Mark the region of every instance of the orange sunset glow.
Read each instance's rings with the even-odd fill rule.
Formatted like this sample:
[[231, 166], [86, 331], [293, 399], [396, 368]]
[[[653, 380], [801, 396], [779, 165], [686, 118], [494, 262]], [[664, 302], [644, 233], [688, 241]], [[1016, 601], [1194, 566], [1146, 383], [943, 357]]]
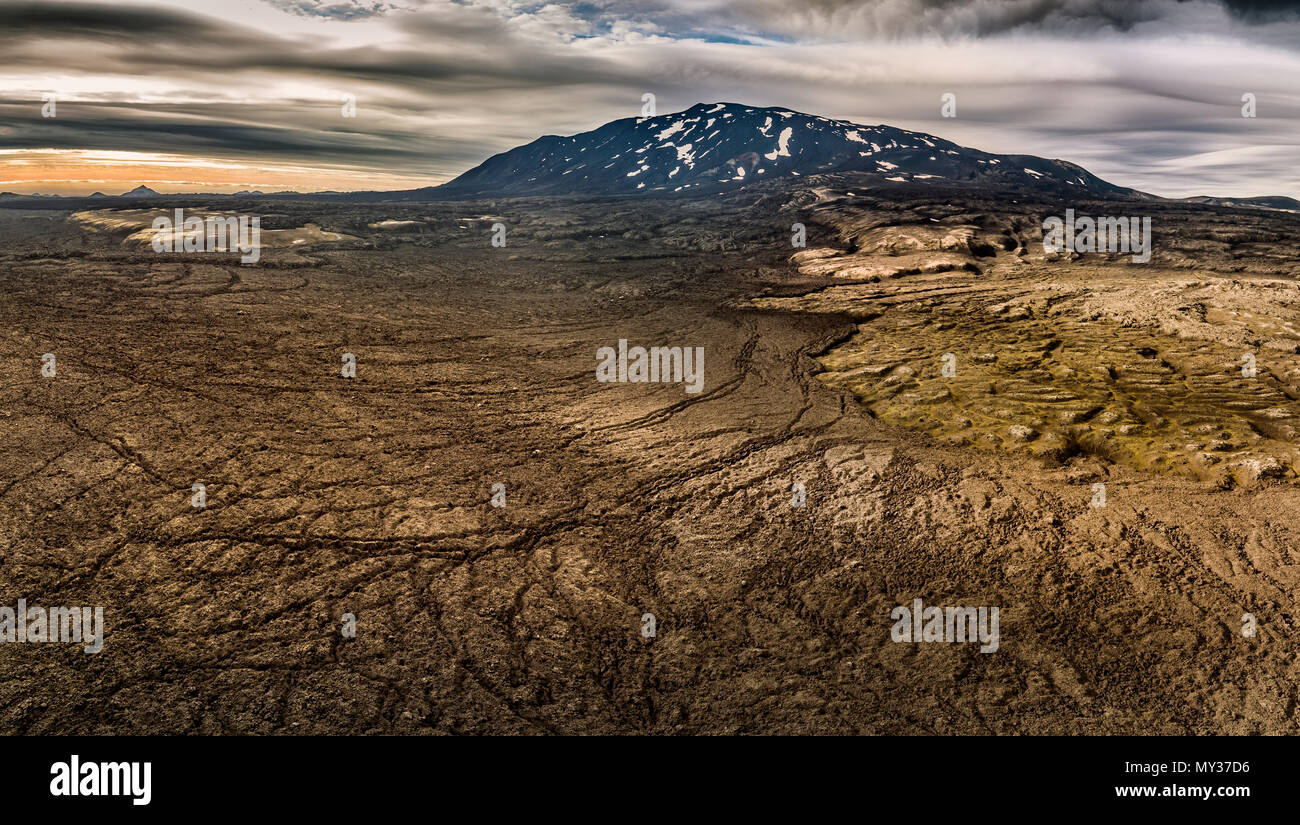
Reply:
[[143, 152], [47, 149], [43, 150], [0, 150], [0, 191], [81, 196], [99, 192], [108, 195], [119, 194], [142, 184], [162, 193], [190, 193], [197, 192], [230, 193], [246, 190], [266, 192], [412, 188], [427, 184], [427, 179], [401, 175], [385, 175], [362, 169], [332, 168], [328, 169], [279, 164], [272, 166]]

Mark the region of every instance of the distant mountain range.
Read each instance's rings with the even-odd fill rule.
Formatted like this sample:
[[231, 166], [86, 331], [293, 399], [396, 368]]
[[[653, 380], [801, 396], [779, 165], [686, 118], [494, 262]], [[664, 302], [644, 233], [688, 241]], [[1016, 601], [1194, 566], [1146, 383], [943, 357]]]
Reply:
[[1300, 200], [1284, 196], [1266, 196], [1247, 198], [1197, 196], [1181, 199], [1186, 202], [1223, 206], [1241, 206], [1272, 209], [1286, 211], [1300, 211]]
[[31, 194], [22, 194], [10, 192], [0, 192], [0, 201], [34, 200], [47, 201], [64, 201], [107, 200], [153, 198], [175, 199], [184, 198], [226, 198], [271, 197], [314, 198], [318, 196], [336, 195], [341, 193], [331, 192], [311, 193], [283, 192], [267, 194], [259, 190], [241, 190], [232, 194], [212, 193], [160, 193], [143, 184], [119, 195], [107, 195], [98, 191], [86, 196], [71, 196], [35, 193]]
[[[398, 202], [534, 196], [594, 196], [699, 194], [732, 191], [760, 181], [850, 172], [884, 184], [913, 183], [983, 184], [1038, 192], [1055, 197], [1156, 197], [1106, 182], [1073, 163], [1027, 155], [998, 155], [967, 148], [934, 136], [883, 125], [869, 126], [800, 113], [789, 109], [752, 107], [731, 103], [701, 104], [676, 114], [615, 120], [594, 130], [570, 136], [547, 136], [490, 158], [446, 184], [410, 190], [386, 192], [265, 193], [245, 190], [231, 195], [193, 194], [202, 198], [227, 197], [364, 202]], [[1284, 197], [1232, 198], [1197, 197], [1183, 200], [1210, 205], [1300, 210], [1300, 201]], [[123, 199], [188, 197], [161, 194], [143, 185], [116, 197]], [[58, 196], [23, 196], [0, 192], [0, 200], [40, 198], [49, 200]]]

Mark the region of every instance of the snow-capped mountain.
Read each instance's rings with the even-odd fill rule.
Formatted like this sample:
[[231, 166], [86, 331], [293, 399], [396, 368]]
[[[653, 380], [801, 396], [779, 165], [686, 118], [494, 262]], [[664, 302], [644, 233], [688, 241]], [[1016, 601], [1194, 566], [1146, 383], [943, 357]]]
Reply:
[[799, 113], [790, 109], [750, 107], [732, 103], [699, 104], [676, 114], [616, 120], [592, 131], [570, 136], [548, 136], [492, 157], [445, 185], [432, 188], [436, 196], [589, 195], [648, 193], [679, 193], [732, 188], [775, 178], [842, 172], [870, 172], [884, 181], [974, 181], [1024, 186], [1074, 189], [1094, 194], [1131, 193], [1066, 162], [1019, 155], [995, 155], [960, 146], [937, 137], [883, 125], [869, 126]]

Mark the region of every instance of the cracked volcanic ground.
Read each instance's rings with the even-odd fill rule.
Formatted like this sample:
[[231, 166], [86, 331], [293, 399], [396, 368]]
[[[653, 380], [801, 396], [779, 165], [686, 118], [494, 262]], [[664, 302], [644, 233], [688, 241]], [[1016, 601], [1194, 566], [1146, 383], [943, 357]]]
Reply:
[[[1146, 267], [1109, 255], [1072, 260], [1043, 254], [1040, 221], [1060, 208], [961, 191], [862, 196], [851, 180], [794, 190], [758, 187], [711, 200], [533, 200], [388, 206], [251, 204], [267, 229], [319, 226], [302, 245], [268, 248], [253, 267], [230, 255], [153, 255], [113, 228], [74, 221], [68, 212], [0, 210], [0, 604], [103, 605], [106, 645], [93, 656], [70, 644], [6, 644], [0, 652], [0, 729], [7, 733], [1282, 733], [1296, 730], [1296, 595], [1300, 580], [1300, 333], [1296, 214], [1161, 203], [1099, 204], [1090, 214], [1153, 215], [1156, 254]], [[931, 605], [1000, 605], [1001, 646], [893, 643], [889, 611], [918, 597]], [[594, 352], [618, 343], [706, 348], [704, 392], [688, 396], [679, 384], [597, 384]], [[791, 256], [791, 222], [807, 222], [810, 250]], [[491, 215], [509, 224], [508, 248], [490, 247]], [[1257, 355], [1259, 377], [1241, 378], [1242, 354]], [[189, 506], [193, 483], [207, 485], [207, 508]], [[57, 378], [40, 377], [44, 352], [57, 354]], [[345, 352], [357, 354], [357, 378], [339, 376]], [[793, 483], [806, 484], [807, 507], [789, 506]], [[1107, 485], [1107, 507], [1089, 507], [1095, 483]], [[506, 485], [508, 506], [489, 505], [493, 484]], [[657, 637], [641, 637], [644, 612], [657, 616]], [[356, 638], [339, 633], [345, 612], [357, 616]], [[943, 354], [956, 354], [954, 379], [939, 374]], [[1242, 637], [1245, 612], [1256, 615], [1258, 636]]]

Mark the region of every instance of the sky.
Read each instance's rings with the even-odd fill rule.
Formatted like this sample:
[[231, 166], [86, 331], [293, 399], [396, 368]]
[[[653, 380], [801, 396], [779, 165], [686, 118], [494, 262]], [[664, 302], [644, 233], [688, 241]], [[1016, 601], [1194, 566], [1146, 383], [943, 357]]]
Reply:
[[[641, 112], [643, 94], [654, 94], [659, 114], [719, 101], [788, 108], [811, 114], [927, 132], [983, 151], [1028, 154], [1073, 161], [1113, 183], [1170, 197], [1300, 195], [1300, 3], [1212, 0], [601, 0], [537, 3], [502, 0], [81, 0], [74, 2], [0, 0], [0, 191], [64, 194], [120, 193], [142, 183], [162, 192], [404, 189], [443, 183], [490, 156], [546, 134], [572, 134]], [[956, 95], [956, 118], [941, 117], [941, 95]], [[1241, 116], [1245, 94], [1254, 95], [1256, 118]], [[355, 116], [345, 116], [345, 100], [355, 100]]]

